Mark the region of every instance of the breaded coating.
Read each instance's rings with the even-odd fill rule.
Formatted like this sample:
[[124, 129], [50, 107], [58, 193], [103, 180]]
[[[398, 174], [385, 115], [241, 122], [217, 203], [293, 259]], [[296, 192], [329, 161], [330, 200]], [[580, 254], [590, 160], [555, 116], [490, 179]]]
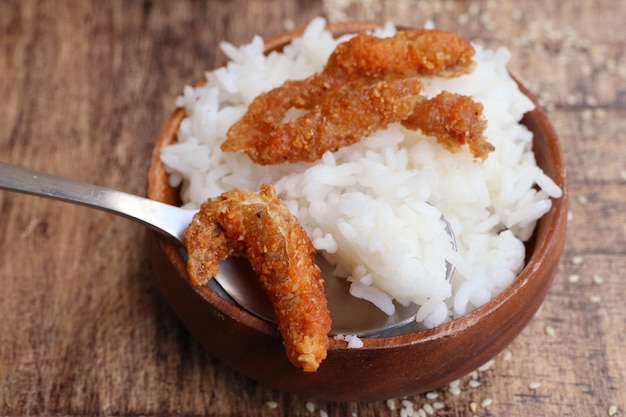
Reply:
[[325, 95], [314, 108], [301, 117], [295, 118], [268, 133], [257, 138], [255, 146], [245, 151], [252, 160], [260, 164], [274, 164], [280, 162], [312, 162], [320, 159], [327, 150], [333, 151], [357, 142], [364, 136], [385, 128], [391, 123], [401, 121], [410, 115], [419, 97], [422, 84], [416, 77], [386, 81], [382, 81], [369, 85], [358, 85], [350, 84], [335, 90], [330, 94]]
[[483, 105], [476, 102], [469, 97], [444, 91], [432, 99], [419, 101], [411, 115], [402, 121], [402, 125], [411, 130], [421, 130], [424, 134], [436, 137], [438, 143], [451, 152], [458, 152], [466, 143], [475, 158], [485, 159], [494, 149], [493, 145], [487, 141], [483, 134], [486, 127], [486, 121], [483, 116]]
[[263, 184], [259, 192], [244, 190], [228, 191], [217, 197], [209, 199], [204, 203], [185, 232], [185, 243], [188, 253], [188, 271], [193, 285], [203, 285], [218, 273], [218, 261], [229, 256], [245, 256], [258, 276], [273, 305], [280, 332], [284, 342], [287, 356], [291, 362], [308, 372], [315, 372], [327, 354], [331, 321], [320, 271], [314, 260], [315, 251], [308, 236], [296, 219], [277, 196], [272, 186]]
[[[229, 129], [226, 140], [221, 147], [222, 151], [245, 152], [255, 163], [266, 164], [318, 160], [327, 149], [332, 151], [356, 142], [362, 137], [408, 117], [407, 104], [419, 101], [406, 95], [412, 90], [416, 97], [421, 89], [417, 76], [455, 76], [469, 71], [473, 66], [473, 49], [470, 43], [454, 33], [437, 30], [402, 30], [391, 38], [380, 38], [366, 34], [360, 34], [338, 45], [322, 71], [304, 80], [290, 80], [278, 87], [255, 98], [242, 118]], [[293, 108], [305, 110], [305, 114], [285, 123], [286, 113]], [[370, 99], [374, 103], [360, 103]]]
[[393, 37], [381, 38], [367, 34], [360, 34], [349, 40], [338, 45], [330, 57], [324, 71], [331, 74], [346, 74], [350, 77], [366, 77], [372, 79], [379, 79], [383, 77], [438, 76], [450, 77], [469, 72], [473, 67], [473, 60], [474, 50], [470, 42], [454, 33], [435, 29], [400, 30]]

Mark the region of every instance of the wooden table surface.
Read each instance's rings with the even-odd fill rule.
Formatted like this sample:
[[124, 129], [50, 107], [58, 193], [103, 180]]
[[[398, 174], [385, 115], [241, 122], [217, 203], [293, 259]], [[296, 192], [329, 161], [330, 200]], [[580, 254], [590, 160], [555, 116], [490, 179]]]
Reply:
[[332, 403], [280, 393], [239, 376], [203, 350], [179, 324], [156, 289], [144, 244], [145, 229], [124, 219], [77, 206], [0, 191], [0, 415], [136, 415], [347, 416], [400, 416], [401, 409], [441, 416], [626, 416], [626, 312], [623, 274], [626, 269], [626, 44], [623, 34], [626, 2], [611, 0], [529, 0], [440, 0], [298, 1], [294, 0], [172, 1], [75, 1], [0, 0], [0, 160], [143, 195], [152, 146], [181, 89], [225, 58], [215, 46], [223, 39], [241, 45], [257, 33], [267, 37], [304, 24], [319, 14], [331, 21], [354, 19], [391, 20], [397, 24], [421, 26], [428, 20], [491, 47], [508, 46], [514, 54], [509, 69], [539, 97], [551, 115], [567, 158], [572, 209], [567, 241], [558, 276], [541, 309], [522, 334], [489, 364], [451, 387], [386, 403]]

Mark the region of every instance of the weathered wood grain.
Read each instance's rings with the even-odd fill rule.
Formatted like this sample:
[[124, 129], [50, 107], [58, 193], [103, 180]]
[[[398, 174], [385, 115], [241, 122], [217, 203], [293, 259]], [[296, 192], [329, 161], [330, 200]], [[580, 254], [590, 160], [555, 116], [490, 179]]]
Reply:
[[[450, 387], [441, 388], [436, 399], [423, 396], [409, 398], [416, 408], [440, 402], [445, 408], [434, 412], [441, 416], [501, 415], [602, 416], [614, 405], [622, 416], [626, 411], [626, 312], [622, 274], [626, 267], [626, 58], [622, 24], [626, 2], [582, 0], [564, 5], [561, 1], [459, 0], [298, 1], [278, 0], [191, 1], [63, 1], [7, 0], [0, 1], [0, 160], [135, 193], [143, 194], [152, 145], [183, 86], [199, 79], [202, 73], [225, 59], [216, 46], [220, 41], [247, 42], [256, 33], [269, 37], [325, 13], [330, 19], [391, 20], [401, 25], [422, 26], [427, 20], [493, 47], [504, 45], [512, 49], [511, 71], [537, 94], [549, 110], [568, 161], [572, 216], [561, 271], [540, 312], [517, 340], [487, 368], [460, 381], [461, 393]], [[178, 323], [154, 287], [141, 227], [110, 215], [47, 200], [0, 192], [0, 415], [163, 415], [167, 414], [269, 416], [280, 415], [318, 415], [322, 409], [332, 416], [399, 416], [400, 398], [392, 411], [385, 403], [315, 403], [315, 411], [306, 410], [307, 399], [276, 392], [239, 376], [205, 353]]]

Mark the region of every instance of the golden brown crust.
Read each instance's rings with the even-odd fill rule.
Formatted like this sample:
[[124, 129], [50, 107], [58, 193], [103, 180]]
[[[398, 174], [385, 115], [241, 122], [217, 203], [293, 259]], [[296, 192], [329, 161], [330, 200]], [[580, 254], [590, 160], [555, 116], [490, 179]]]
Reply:
[[307, 371], [315, 371], [326, 356], [331, 322], [320, 272], [314, 260], [315, 251], [306, 233], [284, 204], [278, 199], [272, 186], [263, 184], [259, 192], [244, 190], [233, 190], [206, 201], [185, 232], [185, 242], [188, 253], [188, 272], [194, 285], [203, 285], [218, 272], [218, 261], [230, 255], [241, 255], [247, 257], [266, 291], [274, 307], [276, 317], [286, 350], [287, 355], [291, 362]]
[[[245, 152], [255, 163], [266, 164], [319, 160], [325, 151], [333, 151], [356, 142], [373, 131], [383, 129], [391, 123], [410, 120], [404, 125], [412, 129], [421, 129], [422, 123], [432, 135], [444, 134], [439, 141], [444, 145], [451, 143], [450, 132], [458, 141], [461, 127], [467, 129], [464, 134], [471, 132], [470, 150], [483, 159], [490, 150], [482, 134], [485, 124], [481, 117], [466, 111], [470, 106], [466, 100], [455, 100], [464, 105], [451, 105], [445, 100], [435, 100], [427, 104], [419, 98], [421, 83], [416, 76], [454, 76], [472, 69], [474, 51], [470, 43], [454, 33], [436, 30], [402, 30], [391, 38], [380, 38], [366, 34], [360, 34], [345, 42], [339, 44], [330, 57], [323, 71], [304, 80], [290, 81], [255, 98], [242, 118], [229, 129], [226, 140], [221, 147], [222, 151]], [[418, 114], [425, 106], [430, 110], [434, 104], [446, 105], [440, 111], [427, 112], [434, 117], [442, 116], [457, 123], [448, 132], [435, 120], [430, 120]], [[284, 123], [287, 112], [291, 108], [304, 109], [306, 114]], [[446, 111], [464, 110], [457, 115], [442, 113]], [[470, 115], [464, 126], [460, 118], [465, 115]]]
[[451, 152], [458, 152], [466, 143], [475, 158], [485, 159], [494, 148], [482, 135], [486, 126], [486, 121], [483, 116], [483, 105], [476, 102], [469, 97], [444, 91], [432, 99], [419, 101], [410, 117], [402, 121], [402, 125], [411, 130], [420, 129], [424, 134], [436, 137], [438, 143]]

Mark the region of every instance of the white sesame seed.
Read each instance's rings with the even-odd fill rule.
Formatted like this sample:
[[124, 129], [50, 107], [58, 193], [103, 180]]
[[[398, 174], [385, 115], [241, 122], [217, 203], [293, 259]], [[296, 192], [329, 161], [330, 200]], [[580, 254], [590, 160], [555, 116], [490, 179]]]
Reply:
[[458, 379], [456, 380], [455, 380], [449, 383], [449, 386], [452, 387], [459, 387], [461, 382], [461, 381], [462, 380]]
[[600, 303], [602, 300], [600, 296], [596, 295], [593, 295], [589, 297], [590, 302], [595, 303]]
[[427, 417], [427, 414], [425, 410], [421, 408], [417, 410], [417, 413], [419, 417]]
[[410, 407], [412, 408], [414, 404], [409, 400], [401, 400], [403, 401], [401, 403], [403, 407]]
[[328, 417], [328, 413], [324, 410], [320, 410], [319, 412], [319, 416], [322, 417]]
[[570, 210], [568, 210], [567, 215], [567, 221], [570, 222], [574, 219], [574, 213]]
[[276, 409], [278, 407], [278, 403], [275, 401], [267, 401], [266, 404], [270, 409]]
[[430, 415], [434, 414], [434, 408], [429, 404], [427, 403], [422, 406], [424, 407], [422, 407], [425, 412]]
[[442, 402], [438, 401], [433, 403], [433, 408], [436, 410], [441, 410], [445, 408], [445, 404]]
[[571, 259], [571, 263], [574, 265], [582, 265], [584, 262], [584, 258], [581, 256], [575, 256]]
[[469, 409], [474, 413], [476, 412], [478, 407], [477, 408], [477, 403], [472, 401], [472, 402], [469, 403]]
[[503, 353], [503, 360], [506, 361], [510, 360], [512, 357], [512, 353], [508, 350]]
[[550, 326], [546, 326], [544, 330], [547, 336], [554, 337], [556, 334], [556, 332], [554, 328]]
[[387, 407], [392, 411], [396, 409], [396, 403], [394, 399], [388, 399], [386, 402]]
[[604, 281], [602, 277], [594, 274], [592, 278], [593, 282], [598, 285], [601, 285]]
[[541, 385], [541, 383], [537, 382], [532, 382], [528, 384], [528, 388], [532, 390], [534, 390], [538, 389]]
[[569, 105], [573, 105], [577, 103], [578, 100], [577, 99], [576, 95], [572, 94], [569, 94], [566, 99], [566, 101]]
[[487, 408], [492, 405], [493, 401], [491, 398], [485, 398], [481, 403], [481, 407], [483, 408]]
[[283, 22], [284, 29], [288, 31], [294, 30], [296, 27], [296, 26], [295, 22], [291, 19], [285, 19]]
[[614, 416], [618, 411], [618, 407], [615, 405], [610, 405], [607, 412], [608, 416]]
[[483, 372], [487, 371], [488, 370], [494, 365], [495, 361], [494, 359], [491, 359], [480, 367], [479, 366], [478, 371]]
[[472, 388], [476, 388], [480, 386], [481, 385], [480, 381], [476, 380], [471, 380], [468, 382], [468, 386], [470, 386]]
[[461, 394], [461, 389], [458, 387], [450, 387], [449, 390], [449, 392], [453, 395], [457, 396]]
[[585, 195], [578, 195], [576, 199], [578, 203], [582, 204], [583, 205], [588, 203], [588, 197]]
[[429, 392], [425, 394], [426, 398], [430, 400], [434, 400], [438, 398], [439, 394], [436, 392]]
[[577, 274], [571, 274], [570, 276], [569, 274], [568, 281], [571, 283], [575, 283], [579, 282], [580, 278], [581, 277]]
[[479, 375], [477, 370], [473, 371], [469, 374], [471, 378], [471, 379], [475, 380], [478, 379]]
[[312, 413], [315, 411], [315, 407], [316, 408], [314, 403], [310, 401], [307, 401], [305, 405], [306, 410]]
[[594, 107], [598, 105], [598, 99], [594, 96], [587, 96], [585, 99], [586, 104], [590, 106]]

